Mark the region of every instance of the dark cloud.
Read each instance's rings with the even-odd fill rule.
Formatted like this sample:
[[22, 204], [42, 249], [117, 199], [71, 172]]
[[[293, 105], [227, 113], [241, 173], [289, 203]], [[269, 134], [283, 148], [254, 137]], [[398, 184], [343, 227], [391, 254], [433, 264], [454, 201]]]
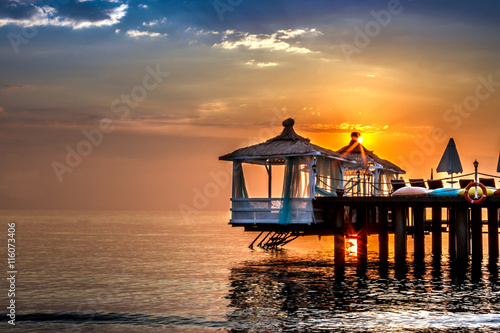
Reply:
[[101, 25], [109, 25], [116, 22], [117, 15], [121, 17], [120, 12], [129, 5], [120, 2], [98, 1], [86, 1], [80, 2], [76, 0], [67, 1], [47, 0], [45, 1], [5, 1], [0, 4], [1, 11], [0, 12], [0, 18], [5, 22], [0, 21], [0, 26], [10, 23], [26, 26], [27, 24], [38, 26], [42, 25], [71, 26], [68, 22], [75, 22], [74, 28], [79, 27], [78, 23], [108, 22]]
[[21, 2], [13, 1], [6, 1], [2, 0], [0, 3], [0, 18], [9, 18], [19, 20], [28, 19], [34, 15], [37, 11], [37, 7], [30, 1]]
[[93, 22], [105, 20], [111, 18], [111, 11], [121, 5], [121, 3], [114, 3], [99, 1], [89, 1], [83, 2], [73, 1], [69, 1], [68, 3], [60, 6], [58, 10], [58, 15], [62, 17], [67, 18], [73, 19], [77, 21], [86, 21]]
[[[171, 18], [186, 25], [193, 25], [203, 29], [214, 29], [218, 30], [233, 29], [258, 33], [265, 33], [282, 28], [291, 28], [305, 26], [334, 25], [340, 20], [358, 17], [370, 18], [370, 11], [377, 11], [387, 9], [388, 3], [396, 0], [361, 0], [357, 1], [343, 0], [338, 1], [324, 0], [309, 1], [297, 0], [251, 1], [246, 0], [238, 1], [219, 0], [213, 1], [174, 1], [150, 2], [149, 11], [166, 15]], [[446, 20], [468, 21], [481, 24], [485, 23], [498, 24], [497, 18], [500, 11], [500, 2], [491, 0], [479, 2], [448, 0], [437, 1], [425, 0], [414, 1], [408, 0], [400, 0], [400, 4], [404, 9], [403, 15], [415, 15], [430, 16]]]
[[[168, 21], [182, 29], [192, 26], [200, 29], [220, 31], [230, 29], [255, 33], [269, 33], [279, 29], [305, 27], [331, 26], [352, 18], [371, 19], [370, 12], [387, 9], [389, 3], [398, 0], [340, 0], [336, 1], [326, 0], [305, 1], [298, 0], [253, 1], [243, 0], [239, 1], [219, 0], [212, 1], [200, 0], [183, 1], [172, 0], [168, 1], [147, 2], [147, 8], [141, 7], [139, 3], [130, 5], [127, 16], [120, 28], [124, 30], [135, 29], [144, 22], [168, 17]], [[29, 19], [46, 5], [53, 7], [55, 11], [54, 17], [79, 21], [97, 22], [110, 19], [115, 9], [127, 2], [93, 1], [79, 2], [75, 0], [67, 1], [10, 1], [0, 0], [0, 18], [15, 20]], [[413, 15], [432, 17], [443, 20], [443, 24], [452, 21], [468, 22], [470, 24], [491, 24], [498, 25], [497, 17], [500, 12], [500, 2], [491, 0], [478, 2], [449, 0], [434, 1], [428, 0], [401, 0], [399, 5], [404, 8], [402, 16]]]
[[1, 87], [0, 88], [2, 90], [16, 90], [20, 89], [29, 88], [32, 86], [28, 84], [8, 84]]

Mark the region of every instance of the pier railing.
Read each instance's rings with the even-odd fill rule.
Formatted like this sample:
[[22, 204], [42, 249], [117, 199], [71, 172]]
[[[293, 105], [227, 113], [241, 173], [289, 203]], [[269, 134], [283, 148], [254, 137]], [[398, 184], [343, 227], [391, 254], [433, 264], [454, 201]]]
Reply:
[[[391, 183], [380, 182], [376, 184], [371, 180], [364, 178], [359, 178], [341, 179], [333, 178], [326, 176], [320, 176], [316, 175], [316, 183], [320, 186], [325, 190], [333, 194], [338, 190], [343, 189], [345, 196], [355, 197], [364, 196], [362, 197], [371, 196], [389, 196], [390, 194], [389, 190], [384, 190], [380, 187], [384, 186], [388, 189]], [[329, 184], [340, 181], [344, 183], [343, 188], [337, 188]]]
[[[231, 211], [232, 213], [231, 224], [277, 224], [279, 220], [283, 205], [283, 198], [231, 198], [232, 206]], [[313, 198], [291, 198], [291, 215], [290, 224], [309, 224], [322, 221], [320, 212], [315, 212], [312, 203]]]
[[[351, 197], [384, 197], [391, 196], [393, 191], [393, 184], [390, 182], [376, 182], [372, 179], [361, 177], [352, 177], [348, 179], [338, 179], [325, 176], [316, 175], [316, 184], [326, 191], [331, 193], [333, 196], [339, 190], [344, 190], [344, 196]], [[463, 174], [459, 176], [439, 178], [434, 180], [439, 181], [440, 179], [447, 188], [447, 184], [452, 187], [456, 183], [458, 183], [462, 180], [472, 181], [475, 176], [483, 176], [489, 178], [479, 178], [479, 182], [483, 179], [492, 183], [488, 185], [485, 181], [486, 186], [498, 188], [496, 184], [500, 177], [496, 175], [492, 175], [478, 172], [477, 175], [474, 173]], [[343, 188], [336, 188], [330, 184], [341, 181], [344, 183]], [[400, 180], [402, 185], [411, 187], [413, 186], [410, 181], [406, 181]], [[421, 181], [425, 184], [427, 182], [422, 179]], [[321, 196], [330, 196], [328, 195], [318, 194]]]

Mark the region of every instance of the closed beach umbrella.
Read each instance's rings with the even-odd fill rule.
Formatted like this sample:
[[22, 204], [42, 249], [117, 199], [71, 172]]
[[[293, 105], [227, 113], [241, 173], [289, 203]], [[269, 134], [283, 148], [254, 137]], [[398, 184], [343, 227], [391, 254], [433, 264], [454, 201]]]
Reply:
[[462, 173], [463, 171], [458, 152], [454, 141], [452, 137], [449, 141], [444, 153], [438, 166], [436, 170], [438, 172], [446, 172], [451, 175], [451, 183], [453, 188], [453, 173]]

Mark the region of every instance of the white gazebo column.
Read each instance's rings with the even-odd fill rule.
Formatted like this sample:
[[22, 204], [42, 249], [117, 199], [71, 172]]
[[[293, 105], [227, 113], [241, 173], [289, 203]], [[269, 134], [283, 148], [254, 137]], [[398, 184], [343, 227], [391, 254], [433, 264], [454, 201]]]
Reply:
[[[308, 159], [309, 158], [304, 158], [304, 160], [308, 166], [310, 170], [310, 198], [315, 198], [315, 197], [316, 175], [314, 170], [316, 167], [316, 163], [315, 158], [311, 157], [309, 162]], [[314, 169], [313, 167], [314, 164]]]
[[343, 190], [344, 188], [344, 174], [345, 170], [343, 165], [344, 164], [340, 163], [340, 186]]
[[374, 185], [374, 190], [373, 194], [377, 197], [379, 193], [379, 189], [381, 189], [381, 174], [379, 169], [375, 169], [374, 172], [373, 177], [374, 177], [373, 181]]
[[244, 181], [242, 184], [241, 174], [243, 171], [243, 166], [242, 166], [244, 161], [234, 160], [233, 163], [232, 187], [232, 198], [235, 198], [240, 197], [241, 192], [242, 190], [242, 186], [244, 186]]
[[236, 177], [238, 166], [238, 164], [242, 165], [240, 164], [242, 163], [235, 160], [233, 162], [232, 179], [232, 198], [235, 198], [236, 192]]

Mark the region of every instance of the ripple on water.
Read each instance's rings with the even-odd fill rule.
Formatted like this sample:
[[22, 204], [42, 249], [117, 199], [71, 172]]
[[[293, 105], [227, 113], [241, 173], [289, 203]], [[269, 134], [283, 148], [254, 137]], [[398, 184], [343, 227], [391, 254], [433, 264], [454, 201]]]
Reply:
[[334, 276], [332, 263], [326, 261], [291, 257], [287, 258], [268, 258], [264, 261], [244, 262], [232, 268], [230, 277], [231, 287], [229, 295], [231, 312], [227, 319], [237, 327], [258, 332], [264, 327], [275, 327], [277, 331], [324, 332], [328, 331], [349, 332], [406, 332], [410, 331], [441, 332], [459, 332], [463, 331], [492, 332], [500, 330], [500, 309], [499, 286], [486, 270], [482, 272], [482, 279], [473, 283], [468, 275], [461, 283], [455, 283], [448, 263], [444, 260], [440, 266], [440, 278], [436, 278], [436, 269], [432, 266], [430, 258], [427, 258], [424, 276], [416, 278], [410, 268], [405, 278], [397, 279], [392, 276], [381, 276], [377, 266], [370, 263], [366, 276], [358, 276], [353, 265], [346, 267], [344, 278], [340, 280]]

